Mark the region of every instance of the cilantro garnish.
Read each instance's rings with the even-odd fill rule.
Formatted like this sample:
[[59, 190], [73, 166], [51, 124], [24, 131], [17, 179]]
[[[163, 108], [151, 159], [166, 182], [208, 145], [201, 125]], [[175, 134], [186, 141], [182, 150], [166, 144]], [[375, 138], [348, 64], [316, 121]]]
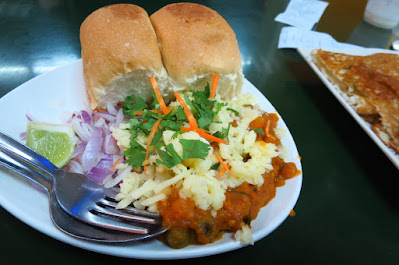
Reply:
[[262, 129], [258, 128], [252, 130], [254, 131], [263, 135], [264, 135], [264, 131]]
[[227, 108], [227, 110], [231, 111], [237, 115], [239, 115], [239, 112], [231, 108]]
[[[142, 145], [137, 142], [138, 135], [142, 133], [148, 137], [157, 120], [162, 119], [152, 140], [149, 146], [155, 146], [155, 150], [160, 158], [156, 161], [170, 168], [189, 158], [205, 159], [209, 151], [210, 145], [199, 140], [189, 140], [181, 139], [179, 141], [183, 148], [183, 153], [182, 158], [178, 155], [172, 144], [165, 145], [162, 139], [162, 135], [165, 130], [175, 131], [171, 139], [176, 139], [179, 134], [186, 133], [180, 130], [188, 120], [185, 114], [184, 110], [181, 106], [171, 109], [167, 115], [160, 113], [154, 112], [154, 110], [160, 111], [160, 107], [155, 94], [153, 94], [154, 100], [150, 105], [146, 104], [143, 98], [132, 95], [127, 98], [125, 103], [122, 107], [124, 115], [131, 118], [126, 122], [130, 122], [130, 126], [129, 130], [131, 134], [130, 142], [130, 146], [124, 153], [128, 164], [136, 168], [141, 167], [145, 159], [146, 149]], [[196, 91], [192, 93], [192, 97], [184, 96], [185, 101], [190, 108], [193, 115], [197, 122], [199, 129], [209, 130], [211, 123], [221, 123], [214, 120], [215, 116], [228, 104], [210, 100], [210, 86], [208, 84], [203, 91]], [[212, 135], [227, 140], [230, 124], [228, 128], [223, 128], [221, 132], [217, 132]], [[229, 108], [227, 109], [237, 114], [238, 112]], [[136, 111], [141, 111], [139, 115], [135, 115]]]
[[230, 123], [228, 126], [228, 128], [222, 128], [222, 131], [220, 131], [222, 132], [218, 131], [212, 135], [219, 138], [228, 140], [228, 136], [231, 125]]
[[165, 147], [165, 151], [163, 150], [159, 147], [156, 150], [162, 160], [157, 160], [157, 164], [158, 163], [162, 164], [169, 168], [171, 168], [176, 165], [182, 162], [183, 161], [176, 151], [173, 146], [173, 144], [169, 144]]
[[158, 160], [156, 162], [164, 165], [169, 168], [172, 168], [186, 159], [193, 158], [201, 159], [205, 159], [208, 154], [209, 149], [210, 145], [203, 142], [199, 140], [191, 140], [181, 139], [178, 141], [182, 144], [183, 150], [183, 157], [180, 157], [174, 148], [172, 144], [168, 144], [163, 151], [160, 147], [157, 147], [157, 152], [162, 160]]
[[220, 165], [220, 162], [215, 163], [214, 165], [212, 165], [210, 169], [212, 170], [216, 170]]
[[210, 149], [210, 145], [199, 140], [191, 140], [181, 139], [178, 141], [182, 144], [183, 150], [183, 160], [191, 158], [205, 159], [207, 157], [209, 149]]
[[140, 97], [137, 97], [137, 98], [133, 95], [126, 97], [126, 101], [124, 105], [122, 106], [124, 115], [132, 117], [135, 117], [134, 112], [144, 110], [148, 107], [144, 100]]
[[127, 163], [133, 167], [136, 168], [141, 166], [145, 159], [145, 148], [140, 145], [137, 141], [132, 141], [131, 144], [130, 148], [127, 149], [124, 153], [127, 159]]

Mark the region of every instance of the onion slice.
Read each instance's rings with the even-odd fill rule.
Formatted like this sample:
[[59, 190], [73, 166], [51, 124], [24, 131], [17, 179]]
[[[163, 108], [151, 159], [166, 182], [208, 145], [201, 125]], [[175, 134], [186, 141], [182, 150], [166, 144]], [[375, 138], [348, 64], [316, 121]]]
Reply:
[[101, 150], [102, 142], [102, 130], [98, 128], [94, 128], [91, 136], [87, 144], [83, 154], [81, 164], [82, 162], [83, 169], [85, 173], [88, 173], [95, 165], [98, 156]]

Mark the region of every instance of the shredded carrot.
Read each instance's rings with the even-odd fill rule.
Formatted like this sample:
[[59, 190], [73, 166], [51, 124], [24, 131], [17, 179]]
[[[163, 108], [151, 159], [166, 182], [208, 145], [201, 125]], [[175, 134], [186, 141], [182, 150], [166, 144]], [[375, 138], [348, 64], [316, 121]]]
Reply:
[[227, 141], [216, 137], [212, 135], [210, 135], [210, 132], [202, 129], [200, 128], [194, 129], [185, 127], [181, 127], [180, 130], [188, 132], [190, 131], [194, 131], [198, 133], [201, 137], [220, 143], [227, 143]]
[[220, 178], [226, 171], [227, 170], [223, 167], [221, 171], [219, 171], [218, 175], [216, 177], [217, 179], [221, 179]]
[[264, 139], [265, 137], [265, 141], [268, 137], [269, 139], [269, 134], [270, 120], [268, 120], [266, 126], [264, 130], [265, 135]]
[[[135, 110], [134, 115], [141, 115], [145, 112], [143, 111], [136, 111]], [[159, 113], [161, 114], [164, 112], [160, 110], [148, 110], [155, 113]]]
[[210, 135], [204, 132], [199, 130], [200, 131], [197, 131], [198, 134], [203, 137], [209, 140], [211, 140], [215, 142], [222, 143], [227, 143], [227, 141], [216, 137], [212, 135]]
[[192, 130], [194, 129], [185, 127], [180, 127], [180, 130], [188, 132], [190, 131], [194, 131]]
[[197, 129], [200, 131], [208, 134], [213, 134], [211, 132], [200, 128]]
[[112, 171], [114, 169], [121, 159], [119, 157], [117, 160], [109, 170]]
[[[150, 133], [148, 137], [146, 148], [146, 152], [145, 159], [143, 163], [143, 164], [148, 160], [149, 148], [152, 141], [154, 137], [156, 131], [158, 127], [162, 120], [162, 117], [158, 119], [153, 126]], [[144, 167], [146, 167], [145, 165]]]
[[232, 173], [229, 168], [229, 165], [225, 164], [221, 157], [216, 153], [214, 153], [214, 154], [220, 163], [223, 167], [223, 168], [227, 170], [232, 177], [235, 177]]
[[163, 99], [161, 91], [160, 91], [157, 83], [156, 82], [154, 73], [150, 79], [151, 84], [154, 90], [156, 97], [161, 108], [164, 114], [168, 114], [170, 110], [169, 109], [166, 105]]
[[215, 96], [216, 92], [217, 85], [219, 80], [219, 75], [217, 72], [214, 77], [213, 77], [211, 90], [209, 99], [211, 100]]
[[182, 107], [183, 107], [184, 111], [185, 114], [189, 122], [191, 128], [193, 129], [197, 129], [198, 127], [197, 123], [195, 119], [190, 110], [185, 102], [177, 92], [174, 92], [174, 94], [176, 98], [179, 102]]
[[211, 132], [203, 129], [199, 128], [196, 130], [195, 130], [191, 128], [185, 127], [181, 127], [180, 130], [188, 132], [191, 131], [198, 131], [196, 132], [200, 131], [208, 134], [211, 134]]

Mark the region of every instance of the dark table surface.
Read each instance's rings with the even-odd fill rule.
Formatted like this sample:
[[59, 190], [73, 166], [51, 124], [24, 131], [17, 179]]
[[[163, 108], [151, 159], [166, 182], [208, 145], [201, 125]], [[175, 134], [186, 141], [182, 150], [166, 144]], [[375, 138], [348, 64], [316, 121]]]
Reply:
[[[245, 76], [266, 96], [284, 118], [295, 140], [301, 156], [304, 175], [302, 191], [295, 208], [296, 216], [288, 218], [278, 229], [252, 246], [227, 253], [199, 259], [174, 261], [150, 261], [126, 259], [94, 253], [71, 246], [40, 233], [17, 219], [1, 208], [0, 221], [1, 260], [3, 264], [155, 264], [160, 262], [178, 264], [192, 263], [197, 264], [241, 264], [249, 261], [267, 264], [399, 264], [399, 202], [398, 198], [399, 176], [398, 171], [322, 83], [296, 51], [291, 49], [277, 50], [278, 35], [284, 25], [274, 21], [274, 17], [285, 9], [288, 1], [276, 0], [248, 1], [199, 1], [217, 11], [230, 23], [236, 33], [242, 56]], [[117, 1], [8, 0], [0, 2], [0, 96], [4, 95], [19, 85], [40, 74], [80, 58], [79, 27], [86, 16], [96, 9]], [[332, 1], [315, 30], [329, 33], [338, 40], [369, 47], [386, 48], [392, 32], [373, 27], [362, 21], [365, 0]], [[169, 1], [143, 1], [130, 1], [143, 7], [151, 14]]]

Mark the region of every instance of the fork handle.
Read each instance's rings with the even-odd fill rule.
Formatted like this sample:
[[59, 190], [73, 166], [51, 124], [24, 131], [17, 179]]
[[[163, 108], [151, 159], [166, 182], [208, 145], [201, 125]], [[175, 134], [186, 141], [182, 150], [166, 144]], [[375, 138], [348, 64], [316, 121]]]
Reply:
[[0, 133], [0, 151], [12, 158], [24, 164], [33, 170], [37, 171], [43, 175], [46, 175], [47, 177], [46, 181], [52, 183], [52, 175], [56, 174], [60, 170], [47, 159], [41, 155], [29, 148], [1, 132]]
[[0, 152], [0, 166], [2, 166], [38, 184], [42, 186], [47, 189], [48, 192], [50, 192], [52, 187], [52, 180], [47, 177], [47, 176], [42, 174], [34, 169], [23, 163], [21, 163], [7, 155], [1, 151]]

